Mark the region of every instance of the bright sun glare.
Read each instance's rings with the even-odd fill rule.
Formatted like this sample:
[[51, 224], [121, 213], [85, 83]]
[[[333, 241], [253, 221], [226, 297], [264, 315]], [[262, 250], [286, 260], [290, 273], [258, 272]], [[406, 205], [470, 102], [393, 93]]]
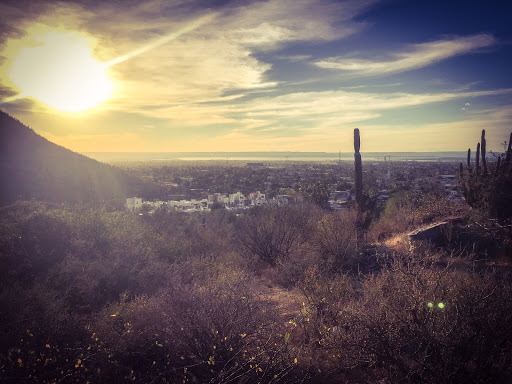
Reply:
[[23, 46], [12, 62], [9, 74], [10, 79], [20, 90], [23, 97], [32, 97], [54, 108], [65, 111], [76, 112], [85, 110], [95, 106], [107, 98], [110, 94], [112, 86], [106, 71], [107, 66], [99, 62], [92, 57], [92, 53], [88, 38], [73, 32], [48, 31], [33, 37], [37, 44], [30, 46]]

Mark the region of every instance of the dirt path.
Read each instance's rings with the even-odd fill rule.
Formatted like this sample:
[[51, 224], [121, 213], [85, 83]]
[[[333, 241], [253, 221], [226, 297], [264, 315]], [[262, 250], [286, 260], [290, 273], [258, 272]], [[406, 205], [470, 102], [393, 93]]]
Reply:
[[296, 316], [300, 311], [303, 299], [301, 294], [297, 289], [287, 290], [272, 282], [269, 278], [263, 276], [257, 278], [255, 282], [255, 290], [264, 298], [275, 304], [279, 314], [283, 317], [283, 321], [287, 321]]

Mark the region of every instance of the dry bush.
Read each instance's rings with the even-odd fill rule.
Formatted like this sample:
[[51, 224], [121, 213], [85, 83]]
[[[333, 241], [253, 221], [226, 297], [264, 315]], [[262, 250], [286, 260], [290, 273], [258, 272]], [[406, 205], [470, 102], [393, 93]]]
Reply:
[[[233, 282], [245, 269], [241, 258], [228, 249], [226, 254], [219, 250], [229, 236], [218, 236], [224, 229], [220, 220], [207, 222], [206, 236], [183, 236], [190, 229], [201, 235], [203, 226], [191, 221], [166, 223], [180, 229], [174, 236], [193, 240], [197, 249], [203, 249], [205, 254], [187, 252], [178, 255], [169, 243], [172, 233], [157, 232], [142, 218], [122, 212], [108, 211], [95, 207], [53, 207], [37, 204], [19, 204], [4, 209], [0, 227], [0, 258], [3, 277], [0, 282], [0, 377], [48, 382], [73, 380], [97, 382], [117, 382], [132, 377], [126, 373], [126, 358], [137, 367], [137, 359], [146, 346], [145, 341], [124, 346], [120, 339], [117, 319], [107, 315], [123, 295], [122, 305], [138, 314], [142, 335], [161, 327], [164, 333], [169, 318], [183, 315], [182, 323], [194, 324], [189, 336], [197, 331], [203, 334], [210, 332], [212, 324], [230, 325], [230, 318], [237, 322], [238, 328], [231, 324], [230, 332], [237, 332], [242, 341], [254, 340], [260, 329], [270, 330], [262, 336], [273, 335], [271, 309], [248, 294], [247, 301], [241, 300], [244, 290]], [[112, 344], [106, 345], [87, 324], [94, 324]], [[159, 380], [159, 375], [152, 376], [153, 370], [138, 374], [149, 380]], [[263, 372], [251, 367], [249, 361], [246, 369], [257, 377], [263, 376]], [[280, 377], [287, 371], [276, 368], [272, 372]], [[247, 337], [241, 338], [243, 324]], [[177, 368], [165, 365], [174, 374]], [[293, 368], [293, 359], [286, 362]]]
[[250, 213], [243, 215], [236, 224], [236, 236], [239, 246], [239, 251], [243, 254], [250, 257], [255, 256], [260, 260], [273, 266], [275, 266], [295, 253], [300, 252], [304, 245], [306, 245], [310, 237], [311, 231], [311, 216], [306, 207], [295, 207], [291, 206], [279, 207], [264, 206], [256, 208]]
[[369, 277], [364, 281], [360, 297], [344, 306], [337, 316], [338, 324], [326, 338], [326, 347], [334, 356], [331, 366], [336, 366], [346, 375], [358, 373], [356, 382], [417, 383], [505, 383], [511, 374], [512, 348], [512, 300], [510, 285], [492, 271], [481, 275], [460, 271], [432, 260], [427, 262], [413, 259], [398, 259], [389, 267], [385, 267], [379, 275]]
[[89, 336], [84, 328], [86, 323], [84, 316], [73, 314], [60, 296], [59, 292], [39, 283], [35, 283], [32, 287], [28, 288], [17, 285], [2, 290], [0, 305], [3, 313], [0, 326], [0, 382], [33, 382], [50, 383], [62, 381], [74, 377], [78, 379], [83, 376], [74, 367], [77, 361], [83, 357], [83, 353], [87, 352], [85, 344]]
[[417, 209], [417, 220], [421, 223], [430, 223], [440, 219], [444, 219], [447, 217], [461, 214], [465, 211], [464, 204], [451, 200], [446, 196], [442, 194], [426, 194], [420, 200]]
[[286, 382], [286, 377], [295, 367], [292, 351], [279, 332], [278, 318], [271, 304], [257, 298], [247, 287], [242, 279], [231, 276], [205, 285], [190, 285], [176, 284], [173, 289], [153, 297], [139, 297], [133, 301], [122, 301], [105, 309], [97, 321], [90, 326], [96, 341], [109, 355], [101, 368], [105, 378], [122, 377], [126, 380], [169, 382], [205, 382], [218, 383], [241, 382]]
[[322, 257], [325, 264], [325, 268], [333, 272], [343, 270], [350, 269], [357, 264], [357, 212], [354, 210], [349, 212], [334, 212], [324, 214], [317, 223], [315, 233], [312, 242], [315, 249]]
[[354, 294], [351, 277], [345, 275], [325, 276], [320, 273], [317, 268], [310, 268], [306, 272], [299, 285], [299, 287], [305, 299], [301, 313], [297, 320], [306, 325], [305, 330], [308, 340], [321, 345], [324, 340], [324, 334], [338, 323], [337, 317], [343, 306], [351, 300]]
[[443, 195], [436, 193], [432, 193], [420, 196], [416, 196], [409, 192], [401, 191], [387, 201], [384, 211], [378, 221], [373, 224], [369, 231], [368, 238], [373, 241], [382, 241], [394, 235], [407, 232], [423, 224], [431, 223], [437, 220], [441, 220], [447, 217], [460, 214], [463, 210], [463, 205], [453, 201]]
[[286, 259], [282, 260], [274, 267], [270, 267], [270, 277], [273, 282], [286, 289], [293, 289], [303, 278], [307, 270], [323, 263], [318, 254], [307, 250], [302, 250], [302, 252], [293, 253]]

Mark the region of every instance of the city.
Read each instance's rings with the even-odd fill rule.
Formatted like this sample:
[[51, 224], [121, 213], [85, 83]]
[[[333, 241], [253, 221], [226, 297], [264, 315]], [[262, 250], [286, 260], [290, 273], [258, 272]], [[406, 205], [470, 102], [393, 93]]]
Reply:
[[[133, 212], [141, 210], [150, 213], [161, 207], [189, 213], [221, 208], [233, 211], [238, 211], [265, 204], [279, 206], [301, 203], [307, 196], [306, 186], [318, 183], [324, 188], [324, 198], [331, 210], [348, 210], [355, 202], [353, 171], [351, 162], [345, 161], [333, 163], [316, 163], [302, 162], [291, 165], [285, 162], [236, 164], [228, 166], [214, 162], [193, 166], [182, 163], [169, 162], [152, 166], [147, 162], [142, 166], [135, 164], [124, 164], [125, 168], [136, 172], [142, 177], [160, 184], [165, 187], [171, 199], [165, 200], [156, 198], [146, 199], [139, 197], [126, 198], [126, 208]], [[410, 191], [418, 194], [438, 191], [456, 202], [464, 200], [458, 186], [456, 171], [457, 164], [450, 162], [395, 162], [387, 161], [377, 162], [373, 161], [364, 165], [364, 180], [367, 194], [381, 204], [385, 203], [393, 193], [401, 191]]]

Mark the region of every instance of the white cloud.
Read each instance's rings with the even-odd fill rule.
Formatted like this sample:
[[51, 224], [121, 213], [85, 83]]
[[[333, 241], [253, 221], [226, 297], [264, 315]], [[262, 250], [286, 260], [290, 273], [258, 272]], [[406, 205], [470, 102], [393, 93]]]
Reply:
[[[206, 150], [337, 150], [336, 140], [340, 138], [350, 146], [352, 127], [361, 125], [374, 141], [364, 150], [378, 150], [379, 146], [407, 136], [421, 151], [420, 131], [434, 142], [444, 128], [456, 128], [459, 136], [469, 121], [436, 126], [430, 125], [406, 134], [390, 126], [372, 124], [389, 111], [435, 103], [485, 96], [512, 93], [510, 89], [475, 92], [463, 91], [421, 94], [406, 92], [365, 92], [358, 85], [338, 91], [334, 82], [330, 90], [311, 92], [297, 92], [298, 86], [278, 88], [280, 84], [266, 77], [272, 65], [263, 58], [290, 43], [338, 40], [365, 28], [365, 24], [355, 19], [372, 1], [289, 0], [268, 0], [237, 3], [229, 9], [224, 8], [209, 22], [176, 38], [108, 68], [116, 84], [115, 97], [105, 104], [104, 114], [111, 110], [136, 114], [133, 120], [156, 119], [153, 129], [145, 129], [144, 136], [137, 131], [123, 137], [122, 145], [139, 150], [191, 149]], [[98, 59], [108, 62], [163, 38], [205, 15], [204, 9], [187, 9], [187, 1], [150, 0], [131, 7], [120, 8], [113, 2], [98, 2], [98, 7], [87, 10], [78, 4], [48, 3], [45, 15], [32, 19], [51, 27], [58, 24], [65, 28], [77, 28], [96, 40], [94, 51]], [[315, 63], [319, 67], [336, 69], [360, 75], [378, 75], [420, 68], [449, 58], [492, 46], [497, 41], [490, 35], [483, 34], [412, 45], [381, 60], [370, 60], [336, 57]], [[81, 127], [76, 127], [73, 146], [94, 148], [94, 136]], [[312, 59], [308, 54], [275, 57], [282, 60], [305, 61]], [[165, 131], [176, 145], [170, 147], [156, 135]], [[497, 121], [494, 116], [474, 121], [478, 127]], [[457, 115], [475, 118], [468, 102], [462, 107], [468, 111]], [[24, 15], [11, 6], [9, 15]], [[402, 84], [383, 84], [370, 87], [396, 87]], [[116, 134], [102, 136], [114, 143]], [[194, 131], [209, 134], [200, 138]], [[100, 124], [87, 124], [84, 117], [83, 126], [96, 126]], [[27, 19], [18, 27], [24, 30]], [[512, 118], [507, 115], [503, 119], [510, 122]], [[101, 150], [109, 150], [106, 144]]]
[[[115, 63], [108, 69], [115, 80], [116, 93], [103, 108], [131, 112], [137, 110], [145, 114], [147, 109], [191, 105], [193, 109], [198, 102], [215, 101], [232, 91], [258, 89], [275, 87], [278, 83], [267, 80], [266, 74], [273, 65], [256, 57], [257, 52], [274, 50], [290, 42], [329, 40], [339, 39], [361, 30], [366, 24], [353, 20], [359, 13], [377, 0], [356, 1], [294, 0], [274, 0], [251, 2], [220, 9], [211, 20], [163, 44], [154, 43], [165, 41], [167, 36], [188, 26], [207, 14], [204, 8], [194, 8], [183, 1], [150, 0], [141, 2], [131, 7], [122, 7], [116, 2], [100, 2], [95, 6], [86, 8], [78, 3], [48, 2], [42, 14], [37, 14], [30, 20], [23, 20], [26, 24], [35, 21], [53, 28], [57, 25], [64, 28], [74, 28], [90, 35], [96, 43], [94, 53], [101, 61]], [[126, 61], [116, 60], [132, 52], [140, 52]], [[146, 50], [146, 46], [156, 47]]]
[[371, 93], [348, 91], [301, 92], [276, 96], [260, 97], [250, 100], [243, 100], [237, 103], [229, 103], [187, 104], [171, 106], [166, 105], [146, 110], [135, 109], [134, 112], [141, 113], [151, 117], [166, 119], [182, 127], [211, 127], [221, 124], [234, 132], [250, 135], [260, 133], [264, 130], [278, 132], [284, 136], [296, 136], [304, 138], [315, 132], [323, 137], [338, 133], [341, 127], [349, 127], [355, 124], [365, 124], [389, 111], [460, 99], [507, 94], [512, 93], [512, 89], [486, 91], [418, 94], [396, 92], [392, 93]]
[[398, 92], [388, 93], [374, 93], [338, 91], [309, 92], [295, 93], [269, 98], [260, 98], [248, 103], [241, 109], [253, 116], [259, 115], [280, 116], [291, 116], [295, 117], [309, 115], [342, 114], [348, 112], [365, 112], [389, 110], [446, 101], [463, 98], [499, 95], [512, 93], [512, 89], [500, 89], [502, 90], [444, 93], [418, 94]]
[[391, 53], [389, 59], [378, 60], [356, 59], [341, 57], [333, 57], [315, 62], [318, 67], [338, 70], [350, 72], [359, 75], [382, 75], [410, 70], [424, 67], [452, 57], [476, 51], [482, 48], [489, 47], [496, 44], [496, 40], [492, 35], [486, 34], [481, 34], [464, 37], [460, 37], [412, 45], [402, 51]]
[[271, 49], [285, 42], [298, 41], [312, 41], [340, 39], [361, 30], [366, 24], [362, 22], [357, 22], [353, 19], [366, 8], [372, 4], [376, 3], [376, 0], [363, 0], [359, 1], [351, 0], [338, 2], [318, 0], [270, 0], [249, 3], [247, 6], [238, 8], [232, 13], [222, 18], [220, 22], [225, 29], [224, 35], [231, 40], [235, 40], [244, 45], [267, 49]]

